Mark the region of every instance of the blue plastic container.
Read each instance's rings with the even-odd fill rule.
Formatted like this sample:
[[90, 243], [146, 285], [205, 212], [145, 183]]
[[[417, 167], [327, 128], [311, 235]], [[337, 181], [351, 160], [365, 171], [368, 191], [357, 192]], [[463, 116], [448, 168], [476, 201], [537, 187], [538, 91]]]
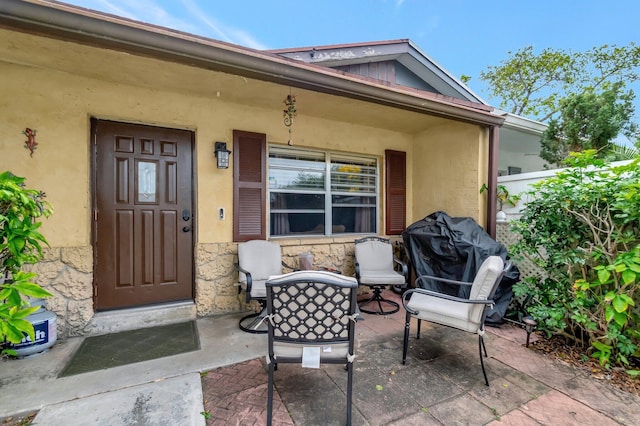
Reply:
[[33, 341], [27, 336], [18, 344], [12, 345], [12, 349], [16, 351], [18, 357], [22, 357], [45, 351], [55, 344], [57, 340], [57, 322], [56, 315], [52, 312], [48, 311], [44, 308], [42, 299], [31, 299], [31, 306], [40, 305], [40, 309], [26, 318], [34, 326], [34, 334], [35, 340]]

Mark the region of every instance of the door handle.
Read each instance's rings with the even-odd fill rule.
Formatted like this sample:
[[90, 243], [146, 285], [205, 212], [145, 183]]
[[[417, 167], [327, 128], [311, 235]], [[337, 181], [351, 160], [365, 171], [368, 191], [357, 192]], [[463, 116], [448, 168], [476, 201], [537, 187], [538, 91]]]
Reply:
[[188, 209], [184, 209], [182, 212], [182, 217], [183, 221], [189, 221], [191, 217], [190, 210]]

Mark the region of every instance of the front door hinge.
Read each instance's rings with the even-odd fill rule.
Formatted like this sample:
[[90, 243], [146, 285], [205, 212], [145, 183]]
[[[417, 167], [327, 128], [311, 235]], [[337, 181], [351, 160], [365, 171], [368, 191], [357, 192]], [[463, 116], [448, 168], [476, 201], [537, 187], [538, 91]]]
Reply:
[[97, 298], [98, 294], [97, 295], [98, 291], [98, 287], [96, 286], [94, 286], [94, 298]]
[[98, 219], [98, 211], [96, 210], [94, 210], [94, 221], [97, 221]]

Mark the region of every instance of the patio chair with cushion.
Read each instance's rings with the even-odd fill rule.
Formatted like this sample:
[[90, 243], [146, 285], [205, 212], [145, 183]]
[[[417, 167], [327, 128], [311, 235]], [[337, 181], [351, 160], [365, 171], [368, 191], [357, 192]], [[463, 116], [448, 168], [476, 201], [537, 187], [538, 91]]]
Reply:
[[[359, 303], [360, 310], [365, 313], [376, 314], [392, 314], [398, 312], [399, 304], [393, 301], [385, 299], [382, 295], [382, 291], [389, 285], [406, 285], [409, 275], [408, 266], [393, 255], [393, 247], [388, 239], [377, 237], [366, 237], [355, 241], [355, 266], [356, 278], [359, 284], [371, 288], [373, 293], [371, 297]], [[401, 268], [402, 274], [395, 271], [394, 264]], [[383, 304], [391, 308], [384, 311]], [[374, 304], [373, 309], [366, 306]]]
[[[484, 323], [487, 309], [493, 305], [494, 294], [508, 265], [498, 256], [489, 256], [480, 266], [472, 283], [463, 282], [426, 275], [419, 276], [416, 280], [416, 288], [408, 290], [403, 296], [402, 301], [406, 311], [406, 318], [403, 348], [402, 363], [406, 364], [411, 318], [417, 318], [417, 339], [420, 338], [421, 321], [423, 320], [451, 327], [478, 335], [478, 344], [481, 364], [486, 386], [489, 386], [483, 359], [487, 354], [483, 338], [484, 332]], [[421, 288], [421, 283], [426, 280], [432, 280], [436, 282], [458, 286], [471, 286], [469, 299], [458, 297]]]
[[302, 367], [317, 368], [323, 363], [338, 364], [345, 364], [347, 373], [347, 389], [346, 396], [347, 424], [351, 425], [355, 325], [357, 313], [357, 282], [354, 278], [324, 271], [296, 271], [284, 275], [271, 277], [266, 283], [268, 336], [268, 391], [267, 424], [272, 422], [274, 378], [274, 373], [279, 363], [300, 363]]
[[269, 276], [283, 274], [283, 266], [292, 269], [282, 261], [281, 246], [277, 243], [261, 240], [252, 240], [238, 244], [238, 262], [235, 266], [239, 273], [238, 293], [245, 291], [247, 304], [255, 300], [259, 305], [260, 310], [240, 318], [239, 325], [241, 330], [251, 333], [267, 333], [266, 326], [263, 322], [266, 297], [265, 283]]

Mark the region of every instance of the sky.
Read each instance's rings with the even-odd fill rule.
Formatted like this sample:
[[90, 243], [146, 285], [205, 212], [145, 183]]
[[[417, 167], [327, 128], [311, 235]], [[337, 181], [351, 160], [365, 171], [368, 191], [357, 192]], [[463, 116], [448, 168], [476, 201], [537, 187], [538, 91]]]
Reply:
[[[546, 48], [559, 49], [567, 51], [583, 51], [605, 44], [623, 46], [631, 42], [640, 43], [640, 1], [632, 0], [342, 0], [63, 0], [72, 4], [257, 49], [272, 49], [402, 39], [410, 39], [425, 53], [456, 77], [466, 75], [472, 78], [468, 85], [475, 93], [494, 106], [498, 106], [499, 101], [491, 97], [484, 82], [479, 79], [480, 73], [508, 58], [509, 54], [531, 44], [536, 52]], [[635, 91], [640, 98], [640, 84], [635, 82]], [[640, 103], [637, 98], [636, 117], [640, 116]]]

